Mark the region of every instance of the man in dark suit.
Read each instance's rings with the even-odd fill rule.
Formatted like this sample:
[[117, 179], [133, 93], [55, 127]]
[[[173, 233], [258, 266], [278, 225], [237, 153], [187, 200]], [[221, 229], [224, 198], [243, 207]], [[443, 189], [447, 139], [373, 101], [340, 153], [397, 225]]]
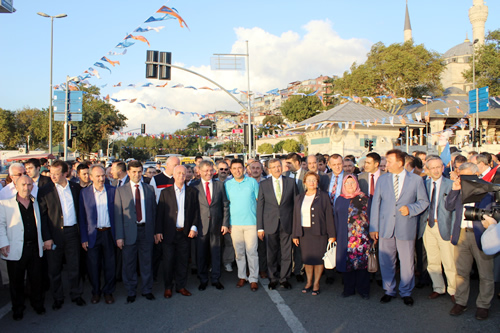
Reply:
[[329, 181], [330, 183], [330, 178], [325, 174], [319, 171], [318, 167], [317, 158], [315, 155], [308, 155], [307, 160], [308, 170], [316, 173], [320, 176], [320, 180], [318, 186], [321, 190], [326, 191], [324, 192], [328, 191]]
[[41, 175], [40, 172], [41, 167], [39, 158], [37, 159], [33, 158], [28, 160], [24, 163], [27, 175], [31, 177], [35, 185], [36, 184], [39, 190], [41, 188], [45, 185], [51, 181], [49, 177]]
[[[267, 236], [267, 258], [270, 282], [269, 289], [272, 290], [276, 288], [279, 280], [280, 286], [286, 289], [291, 289], [291, 285], [288, 280], [291, 274], [292, 266], [292, 231], [294, 200], [298, 192], [296, 183], [291, 178], [282, 176], [282, 167], [280, 159], [271, 159], [268, 163], [271, 176], [260, 183], [257, 207], [257, 222], [258, 236], [262, 241]], [[278, 264], [278, 257], [281, 252], [281, 265]], [[279, 273], [278, 266], [281, 266]]]
[[381, 158], [379, 154], [374, 152], [369, 152], [366, 156], [364, 168], [364, 172], [360, 173], [358, 176], [358, 181], [361, 191], [366, 195], [371, 198], [373, 197], [378, 179], [383, 172], [379, 168]]
[[111, 184], [112, 186], [119, 187], [124, 185], [128, 183], [130, 179], [129, 178], [127, 171], [127, 166], [125, 162], [121, 161], [117, 161], [112, 163], [111, 169], [111, 173], [113, 177], [113, 180]]
[[78, 224], [79, 201], [80, 187], [66, 178], [69, 171], [68, 165], [63, 161], [57, 160], [51, 165], [50, 174], [52, 181], [40, 189], [38, 197], [42, 222], [42, 235], [44, 242], [44, 248], [48, 263], [49, 277], [54, 301], [53, 306], [54, 310], [60, 309], [64, 301], [64, 295], [62, 281], [63, 258], [66, 262], [71, 298], [79, 307], [86, 304], [82, 298], [83, 288], [80, 278], [80, 238]]
[[201, 176], [201, 182], [195, 186], [198, 191], [198, 199], [200, 207], [200, 211], [201, 223], [199, 232], [196, 239], [197, 243], [197, 264], [198, 274], [200, 281], [199, 290], [205, 290], [208, 283], [208, 272], [209, 264], [211, 261], [211, 281], [213, 286], [220, 290], [224, 288], [220, 281], [221, 269], [221, 244], [222, 236], [229, 232], [229, 202], [227, 198], [223, 182], [215, 181], [212, 179], [214, 172], [212, 161], [202, 160], [199, 165]]
[[[105, 184], [105, 170], [103, 166], [99, 164], [95, 164], [90, 167], [90, 179], [93, 184], [81, 190], [80, 201], [80, 230], [82, 247], [87, 253], [87, 268], [90, 281], [92, 285], [92, 295], [91, 304], [99, 303], [101, 294], [103, 292], [106, 304], [110, 304], [114, 303], [113, 293], [115, 289], [115, 238], [114, 209], [115, 189], [113, 186]], [[104, 266], [104, 285], [102, 289], [100, 281], [101, 273], [101, 266]]]
[[149, 185], [142, 182], [141, 180], [143, 169], [142, 164], [138, 161], [130, 161], [127, 167], [127, 173], [130, 179], [129, 183], [116, 189], [114, 205], [115, 216], [115, 235], [118, 248], [122, 249], [123, 263], [123, 281], [127, 291], [127, 303], [133, 303], [136, 298], [136, 291], [138, 283], [137, 266], [138, 258], [139, 262], [142, 284], [142, 295], [149, 300], [156, 299], [152, 293], [153, 276], [152, 275], [152, 255], [154, 240], [154, 232], [156, 213], [156, 203], [154, 189]]
[[[301, 165], [302, 161], [300, 156], [296, 153], [289, 153], [286, 158], [286, 164], [289, 170], [283, 174], [285, 177], [289, 177], [295, 180], [297, 187], [298, 194], [305, 193], [305, 188], [304, 177], [307, 171], [302, 168]], [[297, 282], [304, 282], [304, 278], [302, 269], [303, 265], [301, 256], [300, 247], [293, 244], [292, 247], [293, 256], [292, 273], [296, 276]]]
[[155, 231], [155, 239], [156, 243], [163, 242], [164, 264], [164, 285], [165, 287], [164, 298], [172, 298], [172, 293], [173, 281], [175, 280], [176, 291], [184, 296], [191, 296], [191, 294], [186, 288], [190, 246], [190, 239], [195, 238], [198, 233], [198, 228], [200, 225], [200, 208], [198, 200], [198, 190], [191, 186], [185, 186], [186, 168], [179, 165], [174, 168], [173, 176], [174, 178], [174, 186], [167, 187], [161, 192], [157, 211]]
[[[482, 249], [481, 237], [485, 229], [480, 221], [472, 221], [464, 219], [464, 212], [466, 207], [488, 209], [496, 202], [491, 194], [484, 196], [480, 202], [463, 204], [461, 198], [461, 178], [459, 177], [454, 182], [451, 191], [446, 200], [446, 209], [455, 212], [455, 221], [452, 228], [451, 237], [451, 242], [454, 246], [454, 255], [456, 270], [457, 271], [456, 278], [455, 304], [450, 311], [450, 315], [456, 316], [460, 315], [466, 311], [470, 292], [470, 274], [474, 260], [477, 265], [479, 276], [479, 292], [476, 301], [476, 319], [483, 320], [488, 318], [491, 302], [494, 295], [495, 287], [493, 270], [494, 266], [494, 256], [485, 254]], [[469, 175], [475, 175], [479, 173], [479, 169], [474, 163], [466, 162], [461, 165], [458, 170], [460, 176]]]
[[385, 295], [381, 298], [380, 303], [389, 303], [396, 295], [396, 255], [400, 260], [400, 271], [401, 281], [399, 287], [399, 292], [406, 306], [412, 306], [414, 301], [411, 296], [414, 286], [414, 263], [415, 241], [417, 234], [417, 225], [419, 221], [419, 215], [425, 211], [429, 205], [429, 201], [423, 181], [421, 177], [405, 170], [404, 166], [406, 153], [394, 148], [386, 153], [388, 173], [381, 176], [378, 181], [372, 201], [370, 220], [370, 237], [375, 241], [379, 240], [380, 265]]

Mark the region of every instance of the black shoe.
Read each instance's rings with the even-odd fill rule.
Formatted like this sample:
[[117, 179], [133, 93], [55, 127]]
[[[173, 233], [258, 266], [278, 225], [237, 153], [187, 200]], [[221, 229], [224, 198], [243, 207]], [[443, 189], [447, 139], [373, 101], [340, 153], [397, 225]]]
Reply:
[[203, 282], [205, 283], [200, 283], [200, 286], [199, 284], [198, 290], [203, 291], [207, 288], [208, 282]]
[[86, 303], [83, 299], [82, 297], [78, 297], [74, 299], [73, 298], [72, 302], [76, 303], [77, 306], [85, 306], [86, 304]]
[[415, 288], [420, 289], [422, 289], [425, 285], [424, 283], [418, 282], [415, 286]]
[[41, 306], [43, 307], [37, 308], [35, 308], [35, 312], [39, 315], [42, 315], [46, 313], [46, 311], [45, 307]]
[[52, 306], [53, 310], [57, 310], [61, 309], [64, 302], [63, 300], [55, 300]]
[[389, 295], [385, 294], [380, 300], [380, 303], [384, 303], [382, 304], [388, 303], [394, 298], [396, 297]]
[[23, 311], [15, 311], [13, 314], [13, 318], [15, 321], [19, 321], [23, 319]]
[[334, 283], [334, 278], [332, 277], [327, 277], [326, 280], [326, 284], [331, 285]]
[[197, 269], [196, 268], [192, 268], [191, 270], [191, 274], [193, 275], [197, 275]]
[[382, 287], [382, 280], [376, 280], [377, 285], [381, 287]]
[[142, 296], [146, 298], [148, 300], [155, 300], [155, 298], [153, 294], [152, 293], [148, 293], [146, 294], [142, 294]]
[[126, 303], [128, 304], [131, 303], [135, 302], [136, 296], [128, 296], [127, 299]]
[[212, 286], [216, 287], [216, 289], [220, 290], [224, 290], [224, 286], [219, 282], [214, 282], [216, 283], [212, 283]]
[[303, 275], [302, 274], [298, 274], [297, 276], [296, 274], [296, 278], [297, 282], [304, 282], [305, 280]]
[[276, 288], [278, 284], [278, 282], [277, 281], [274, 281], [270, 282], [268, 286], [269, 290], [273, 290], [276, 289]]
[[292, 285], [287, 281], [280, 283], [280, 287], [288, 290], [292, 289]]
[[403, 297], [404, 304], [408, 306], [413, 306], [414, 302], [413, 298], [410, 296], [406, 296], [408, 297]]

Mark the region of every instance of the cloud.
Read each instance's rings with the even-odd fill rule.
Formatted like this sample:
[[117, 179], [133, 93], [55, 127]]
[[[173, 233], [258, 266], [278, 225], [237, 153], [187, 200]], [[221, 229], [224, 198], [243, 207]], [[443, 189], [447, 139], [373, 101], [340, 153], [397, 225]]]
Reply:
[[[246, 53], [246, 41], [249, 40], [250, 68], [250, 90], [256, 92], [264, 92], [277, 88], [286, 88], [287, 84], [294, 81], [312, 79], [322, 75], [340, 75], [351, 66], [353, 62], [363, 62], [372, 43], [364, 39], [342, 39], [333, 29], [330, 20], [315, 20], [305, 24], [303, 35], [293, 31], [284, 32], [278, 36], [257, 27], [249, 29], [240, 27], [235, 29], [236, 39], [231, 49], [231, 53]], [[135, 103], [115, 103], [118, 109], [127, 116], [128, 129], [140, 127], [140, 123], [146, 123], [147, 133], [172, 132], [185, 126], [192, 121], [198, 121], [197, 117], [186, 115], [172, 115], [168, 111], [159, 109], [160, 106], [181, 111], [205, 114], [219, 110], [241, 111], [242, 107], [222, 91], [197, 90], [171, 87], [178, 83], [188, 86], [200, 87], [207, 86], [213, 88], [217, 87], [206, 80], [187, 72], [172, 68], [173, 81], [164, 88], [139, 88], [122, 90], [112, 95], [113, 99], [136, 98], [139, 103], [157, 105], [156, 111], [149, 107], [145, 110]], [[236, 88], [247, 91], [247, 71], [213, 71], [207, 66], [186, 68], [206, 76], [229, 90]], [[162, 84], [166, 81], [151, 80], [155, 84]], [[244, 98], [240, 93], [236, 98]], [[182, 63], [174, 64], [184, 67]]]

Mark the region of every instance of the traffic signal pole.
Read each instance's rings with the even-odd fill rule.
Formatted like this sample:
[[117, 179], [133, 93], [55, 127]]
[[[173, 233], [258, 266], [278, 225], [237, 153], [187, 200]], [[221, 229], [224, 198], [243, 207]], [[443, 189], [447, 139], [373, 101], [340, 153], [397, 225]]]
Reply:
[[68, 126], [69, 102], [70, 93], [69, 86], [69, 76], [67, 76], [66, 81], [66, 92], [65, 107], [65, 111], [64, 132], [64, 145], [63, 143], [64, 149], [64, 161], [68, 160], [68, 131]]

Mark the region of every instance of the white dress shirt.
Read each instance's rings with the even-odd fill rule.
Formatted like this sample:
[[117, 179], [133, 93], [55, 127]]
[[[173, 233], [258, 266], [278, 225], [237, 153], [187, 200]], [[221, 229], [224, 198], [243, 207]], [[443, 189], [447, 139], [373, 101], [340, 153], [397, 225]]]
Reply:
[[[401, 195], [403, 187], [406, 174], [406, 170], [404, 168], [403, 171], [401, 173], [397, 174], [398, 178], [398, 197], [395, 199], [398, 200]], [[393, 174], [393, 185], [395, 181], [395, 178], [396, 174]]]
[[484, 177], [487, 173], [491, 171], [491, 167], [488, 167], [479, 177], [480, 179]]
[[373, 174], [374, 176], [374, 182], [375, 188], [381, 173], [380, 169], [376, 169], [378, 170], [374, 173], [368, 173], [368, 193], [371, 193], [371, 178]]
[[97, 228], [104, 228], [111, 227], [110, 222], [108, 208], [108, 202], [106, 189], [107, 188], [103, 187], [102, 191], [98, 191], [93, 185], [93, 191], [96, 204], [97, 216]]
[[302, 171], [302, 168], [299, 168], [296, 172], [295, 174], [291, 172], [289, 173], [289, 177], [292, 178], [294, 178], [296, 182], [297, 185], [298, 183], [299, 178], [300, 180], [300, 175]]
[[136, 187], [134, 186], [139, 185], [139, 190], [141, 198], [141, 207], [142, 217], [141, 221], [137, 221], [137, 223], [145, 223], [146, 210], [145, 205], [145, 198], [142, 182], [136, 183], [135, 183], [131, 180], [129, 181], [130, 187], [131, 185], [133, 199], [135, 205], [136, 199], [135, 197]]
[[304, 198], [301, 208], [301, 226], [304, 227], [311, 227], [311, 208], [315, 195], [310, 195], [312, 196], [305, 195]]
[[57, 183], [55, 183], [56, 188], [59, 196], [61, 207], [63, 215], [63, 225], [66, 227], [74, 226], [77, 222], [76, 217], [76, 211], [71, 190], [70, 185], [68, 180], [66, 186], [64, 187]]
[[[0, 190], [0, 200], [9, 199], [13, 197], [17, 194], [17, 190], [13, 182], [12, 182]], [[37, 196], [38, 191], [38, 187], [34, 182], [33, 184], [33, 188], [31, 192], [31, 195], [36, 198]]]
[[125, 185], [126, 180], [128, 176], [129, 175], [125, 175], [123, 178], [118, 181], [117, 186], [118, 187]]
[[[177, 214], [176, 227], [179, 228], [184, 228], [185, 220], [185, 190], [186, 188], [184, 184], [180, 190], [178, 186], [174, 184], [176, 198], [178, 211]], [[194, 224], [190, 229], [196, 232], [197, 232], [197, 228]]]

